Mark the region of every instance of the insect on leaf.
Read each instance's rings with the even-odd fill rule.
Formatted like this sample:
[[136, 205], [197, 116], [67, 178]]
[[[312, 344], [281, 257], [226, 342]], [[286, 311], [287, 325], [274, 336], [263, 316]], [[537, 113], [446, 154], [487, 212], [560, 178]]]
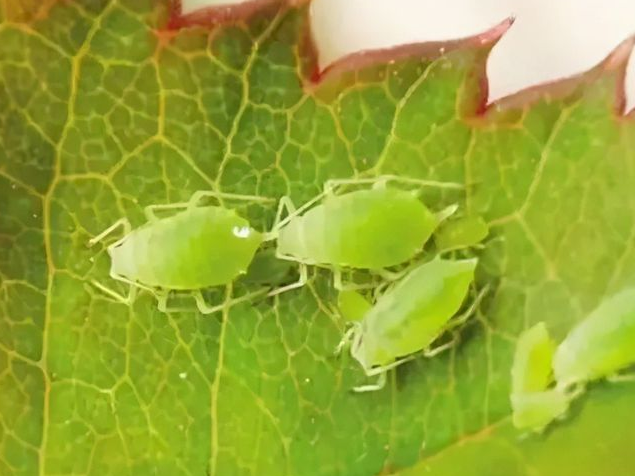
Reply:
[[[548, 475], [619, 475], [634, 465], [633, 384], [592, 386], [568, 420], [544, 437], [520, 438], [511, 421], [510, 368], [520, 332], [538, 318], [559, 338], [591, 312], [607, 291], [634, 284], [635, 174], [635, 127], [628, 121], [616, 121], [612, 109], [615, 92], [613, 77], [604, 76], [565, 100], [546, 99], [507, 114], [467, 121], [461, 111], [479, 95], [475, 71], [484, 69], [488, 46], [459, 49], [438, 60], [415, 59], [367, 69], [347, 79], [306, 88], [306, 9], [268, 7], [229, 25], [164, 32], [170, 15], [169, 3], [149, 0], [0, 1], [0, 475], [171, 475], [373, 476], [411, 470], [413, 474], [491, 476], [494, 470], [505, 476]], [[145, 223], [144, 206], [187, 201], [197, 189], [277, 198], [287, 194], [299, 205], [319, 194], [326, 180], [383, 174], [472, 185], [463, 191], [425, 190], [421, 199], [434, 211], [458, 202], [461, 214], [483, 216], [499, 240], [480, 251], [475, 282], [492, 286], [474, 318], [459, 328], [454, 348], [431, 359], [418, 358], [388, 373], [385, 389], [370, 395], [353, 395], [350, 390], [365, 377], [352, 359], [333, 357], [343, 326], [331, 313], [337, 302], [328, 270], [312, 270], [307, 285], [299, 290], [234, 306], [217, 317], [188, 312], [160, 313], [153, 297], [142, 291], [130, 307], [110, 300], [90, 286], [91, 279], [109, 280], [108, 256], [87, 247], [88, 241], [122, 217], [136, 228]], [[256, 231], [269, 231], [276, 215], [274, 204], [244, 215]], [[476, 35], [501, 22], [498, 17], [471, 31]], [[225, 287], [213, 295], [225, 300]], [[326, 240], [330, 230], [316, 227]]]

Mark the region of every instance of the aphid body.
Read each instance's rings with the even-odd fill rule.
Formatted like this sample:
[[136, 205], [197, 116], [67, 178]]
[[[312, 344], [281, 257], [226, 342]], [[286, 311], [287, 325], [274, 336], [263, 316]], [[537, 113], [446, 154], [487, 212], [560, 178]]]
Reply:
[[540, 322], [521, 333], [517, 342], [511, 374], [512, 378], [512, 394], [522, 394], [542, 391], [546, 389], [552, 380], [552, 361], [556, 346], [555, 342], [550, 338], [545, 322]]
[[434, 241], [439, 252], [443, 252], [476, 246], [489, 235], [489, 227], [482, 217], [477, 215], [472, 215], [449, 220], [444, 223], [435, 233]]
[[128, 279], [148, 286], [176, 290], [191, 290], [227, 284], [246, 271], [262, 239], [262, 235], [250, 227], [249, 222], [238, 216], [234, 210], [213, 206], [208, 206], [182, 211], [172, 216], [149, 222], [126, 235], [118, 245], [108, 250], [112, 261], [112, 272]]
[[521, 429], [529, 429], [540, 432], [552, 421], [561, 416], [567, 411], [571, 398], [558, 390], [548, 388], [553, 379], [552, 370], [552, 361], [556, 347], [555, 343], [550, 337], [544, 322], [540, 322], [525, 331], [519, 336], [514, 357], [511, 374], [512, 380], [512, 390], [510, 399], [513, 411], [512, 420], [515, 427]]
[[[164, 205], [153, 205], [145, 208], [147, 223], [133, 230], [127, 218], [121, 219], [89, 242], [89, 246], [95, 244], [121, 226], [124, 231], [124, 237], [107, 247], [111, 260], [110, 277], [131, 285], [131, 292], [127, 298], [97, 282], [92, 283], [112, 297], [126, 303], [130, 302], [137, 287], [152, 292], [157, 298], [160, 310], [166, 311], [169, 291], [192, 291], [198, 308], [203, 314], [218, 311], [222, 306], [210, 307], [205, 303], [200, 290], [209, 287], [229, 284], [239, 276], [245, 273], [263, 239], [263, 235], [252, 228], [247, 220], [239, 216], [235, 210], [219, 206], [197, 206], [202, 197], [208, 196], [260, 201], [264, 198], [202, 191], [194, 194], [189, 202]], [[158, 217], [154, 212], [159, 209], [183, 209], [170, 216]], [[238, 300], [247, 300], [247, 295]]]
[[351, 355], [360, 363], [368, 376], [380, 375], [380, 381], [375, 385], [356, 387], [357, 391], [378, 390], [385, 382], [385, 371], [411, 359], [414, 353], [423, 350], [430, 356], [446, 348], [446, 344], [431, 351], [430, 346], [443, 332], [463, 322], [473, 311], [478, 302], [478, 298], [466, 313], [451, 320], [461, 306], [468, 292], [469, 287], [473, 280], [477, 259], [451, 261], [437, 258], [431, 261], [416, 267], [384, 294], [380, 296], [352, 331]]
[[554, 356], [553, 369], [558, 388], [567, 389], [573, 385], [582, 384], [595, 379], [612, 376], [635, 362], [635, 288], [628, 288], [604, 300], [604, 301], [571, 331], [558, 347]]
[[[343, 289], [340, 271], [345, 268], [374, 270], [389, 275], [385, 269], [408, 261], [418, 254], [439, 224], [457, 210], [456, 204], [434, 214], [420, 201], [417, 190], [404, 190], [387, 186], [390, 181], [421, 187], [462, 188], [459, 184], [429, 181], [391, 176], [382, 176], [369, 179], [328, 180], [322, 193], [296, 210], [288, 197], [281, 199], [275, 224], [267, 239], [277, 239], [277, 257], [300, 263], [301, 277], [299, 282], [276, 291], [276, 293], [303, 285], [306, 279], [306, 265], [316, 265], [333, 269], [335, 288]], [[366, 185], [373, 187], [336, 194], [340, 187]], [[286, 218], [280, 219], [285, 208], [290, 213]]]
[[279, 231], [277, 248], [279, 253], [306, 264], [373, 269], [379, 269], [396, 265], [409, 260], [419, 252], [438, 224], [436, 216], [412, 193], [394, 188], [382, 187], [368, 190], [359, 190], [336, 196], [327, 197], [324, 202], [312, 208], [306, 214], [294, 218]]
[[568, 395], [556, 389], [550, 389], [539, 392], [536, 392], [511, 395], [511, 402], [513, 410], [512, 421], [515, 427], [519, 429], [528, 429], [540, 433], [554, 420], [563, 416], [567, 412], [572, 398]]

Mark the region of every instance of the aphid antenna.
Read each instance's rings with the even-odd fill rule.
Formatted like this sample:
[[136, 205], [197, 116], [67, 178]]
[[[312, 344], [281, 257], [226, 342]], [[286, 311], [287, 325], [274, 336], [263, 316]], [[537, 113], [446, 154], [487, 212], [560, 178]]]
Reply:
[[349, 185], [370, 185], [378, 183], [396, 182], [424, 187], [459, 189], [465, 188], [465, 185], [455, 182], [449, 182], [412, 178], [391, 174], [375, 176], [373, 177], [342, 179], [330, 179], [325, 182], [325, 189], [335, 189], [333, 188]]
[[188, 203], [194, 207], [202, 198], [209, 197], [216, 198], [221, 205], [224, 205], [223, 200], [225, 199], [230, 200], [254, 202], [268, 203], [277, 201], [275, 198], [257, 195], [237, 194], [225, 192], [200, 190], [195, 192], [191, 197]]
[[95, 244], [101, 241], [119, 227], [123, 227], [124, 237], [120, 239], [117, 243], [123, 240], [123, 238], [131, 232], [132, 228], [131, 224], [127, 218], [121, 218], [114, 223], [109, 227], [96, 236], [91, 239], [87, 242], [87, 247], [91, 247]]

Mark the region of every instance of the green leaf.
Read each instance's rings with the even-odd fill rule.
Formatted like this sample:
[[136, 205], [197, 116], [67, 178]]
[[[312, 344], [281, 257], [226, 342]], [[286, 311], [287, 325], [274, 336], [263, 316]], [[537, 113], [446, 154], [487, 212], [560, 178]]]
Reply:
[[[413, 467], [411, 474], [493, 474], [531, 474], [560, 475], [580, 465], [579, 474], [599, 474], [603, 468], [626, 467], [635, 461], [630, 446], [632, 385], [593, 386], [568, 419], [546, 436], [521, 439], [509, 427], [510, 366], [517, 334], [537, 321], [545, 321], [557, 340], [606, 295], [635, 282], [634, 124], [616, 120], [612, 111], [613, 77], [605, 77], [563, 101], [543, 101], [525, 109], [472, 120], [466, 114], [474, 103], [483, 51], [458, 52], [432, 62], [411, 61], [349, 75], [315, 90], [302, 90], [305, 19], [302, 11], [266, 11], [248, 24], [186, 31], [171, 38], [157, 31], [167, 18], [167, 5], [148, 0], [41, 2], [0, 0], [0, 409], [0, 475], [70, 474], [111, 475], [370, 475]], [[288, 192], [298, 204], [314, 196], [328, 177], [348, 177], [358, 173], [394, 173], [469, 184], [460, 204], [467, 214], [483, 214], [492, 229], [481, 263], [478, 280], [495, 286], [477, 318], [461, 330], [461, 341], [450, 353], [428, 360], [421, 358], [390, 373], [387, 389], [363, 396], [348, 391], [365, 378], [353, 360], [332, 356], [344, 326], [328, 312], [334, 301], [328, 272], [316, 272], [308, 287], [272, 300], [234, 307], [223, 319], [190, 313], [160, 314], [152, 297], [142, 293], [131, 308], [110, 301], [88, 283], [94, 278], [109, 284], [107, 256], [85, 246], [89, 239], [124, 215], [140, 226], [145, 205], [186, 200], [195, 190], [209, 189], [277, 197]], [[254, 225], [264, 229], [270, 224], [275, 210], [254, 210]], [[449, 197], [432, 194], [426, 197], [431, 209], [441, 209]]]

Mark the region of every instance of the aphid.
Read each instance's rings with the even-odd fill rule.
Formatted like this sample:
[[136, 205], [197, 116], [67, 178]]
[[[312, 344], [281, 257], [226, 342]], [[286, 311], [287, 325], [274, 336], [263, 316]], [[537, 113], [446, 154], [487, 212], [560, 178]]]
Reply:
[[621, 370], [635, 363], [635, 287], [624, 290], [606, 299], [570, 332], [557, 348], [553, 363], [553, 369], [558, 389], [569, 392], [572, 387], [583, 387], [586, 382], [605, 377], [613, 377]]
[[378, 383], [354, 388], [358, 392], [379, 390], [385, 385], [386, 371], [414, 358], [414, 353], [423, 350], [425, 355], [430, 357], [450, 347], [453, 341], [431, 349], [431, 344], [443, 333], [463, 323], [473, 313], [485, 292], [481, 292], [472, 305], [466, 312], [452, 319], [462, 305], [474, 276], [478, 259], [459, 260], [453, 261], [437, 258], [418, 266], [409, 272], [382, 295], [377, 298], [376, 302], [345, 336], [339, 348], [350, 339], [351, 343], [351, 354], [362, 366], [367, 376], [379, 375]]
[[518, 338], [511, 372], [512, 378], [512, 394], [521, 394], [542, 391], [546, 389], [552, 380], [552, 363], [556, 345], [550, 337], [544, 322], [540, 322], [522, 333]]
[[514, 426], [520, 429], [529, 429], [540, 432], [552, 421], [561, 416], [567, 411], [571, 398], [558, 390], [548, 388], [553, 379], [552, 370], [552, 363], [556, 345], [549, 335], [544, 322], [540, 322], [521, 334], [518, 339], [511, 373], [512, 377], [512, 390], [510, 399], [513, 412], [512, 419]]
[[[223, 305], [209, 307], [200, 292], [204, 288], [228, 284], [246, 271], [263, 239], [263, 235], [252, 228], [247, 220], [239, 216], [235, 210], [217, 206], [198, 206], [203, 197], [210, 197], [255, 201], [268, 201], [264, 198], [204, 191], [195, 193], [188, 202], [163, 205], [152, 205], [144, 208], [148, 222], [134, 231], [126, 218], [119, 220], [103, 232], [89, 241], [89, 247], [99, 242], [119, 227], [123, 227], [124, 237], [107, 247], [111, 260], [110, 276], [114, 279], [131, 285], [130, 292], [127, 298], [95, 281], [94, 285], [110, 296], [125, 303], [131, 302], [136, 288], [148, 290], [156, 296], [160, 310], [166, 312], [169, 291], [191, 291], [199, 310], [206, 315], [222, 309]], [[156, 216], [155, 210], [173, 210], [184, 209], [171, 216], [161, 218]], [[248, 299], [258, 293], [252, 293], [234, 300], [234, 303]]]
[[[277, 238], [277, 254], [279, 258], [299, 262], [302, 270], [308, 265], [327, 267], [334, 271], [334, 284], [337, 289], [344, 289], [340, 271], [344, 268], [368, 269], [390, 277], [387, 268], [407, 262], [419, 253], [439, 224], [456, 211], [457, 206], [453, 205], [436, 214], [431, 212], [419, 199], [416, 191], [399, 189], [387, 186], [388, 182], [396, 182], [421, 187], [462, 188], [460, 184], [428, 181], [391, 176], [381, 176], [376, 178], [333, 180], [325, 182], [324, 192], [296, 210], [288, 197], [281, 199], [274, 227], [269, 238]], [[336, 194], [340, 187], [372, 184], [371, 188]], [[301, 271], [301, 279], [291, 287], [301, 287], [306, 280], [306, 271]], [[289, 214], [286, 218], [280, 219], [286, 209]], [[289, 287], [275, 291], [281, 292]]]
[[515, 427], [519, 429], [528, 429], [540, 433], [555, 419], [562, 417], [568, 410], [572, 397], [556, 389], [550, 389], [539, 392], [523, 393], [511, 395], [511, 402], [513, 410], [512, 421]]
[[449, 220], [443, 223], [435, 233], [434, 238], [437, 250], [440, 252], [444, 252], [471, 247], [482, 246], [478, 244], [487, 237], [489, 233], [489, 227], [482, 217], [472, 215]]

